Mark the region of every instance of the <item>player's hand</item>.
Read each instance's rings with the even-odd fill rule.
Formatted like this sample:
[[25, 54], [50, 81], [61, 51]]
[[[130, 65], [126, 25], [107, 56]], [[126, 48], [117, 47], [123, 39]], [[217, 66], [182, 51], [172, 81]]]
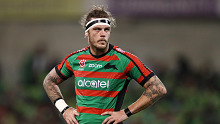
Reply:
[[102, 123], [103, 124], [109, 124], [114, 123], [112, 124], [117, 124], [127, 119], [129, 117], [125, 114], [124, 110], [120, 110], [122, 111], [116, 111], [118, 112], [112, 111], [108, 111], [101, 114], [102, 115], [111, 115], [105, 119]]
[[71, 107], [67, 109], [63, 114], [63, 118], [66, 120], [67, 124], [79, 124], [76, 119], [75, 116], [79, 116], [79, 113], [76, 111], [77, 110]]

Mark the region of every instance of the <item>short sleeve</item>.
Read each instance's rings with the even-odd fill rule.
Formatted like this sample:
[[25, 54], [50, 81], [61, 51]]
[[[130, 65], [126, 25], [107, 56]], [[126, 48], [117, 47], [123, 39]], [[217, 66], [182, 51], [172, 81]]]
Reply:
[[130, 60], [129, 64], [128, 65], [128, 74], [131, 78], [135, 80], [142, 86], [153, 76], [155, 75], [153, 71], [151, 70], [140, 61], [139, 58], [134, 55], [130, 53], [126, 53], [126, 54]]
[[73, 75], [73, 71], [71, 66], [69, 62], [69, 58], [71, 57], [67, 56], [64, 60], [63, 58], [63, 61], [56, 66], [55, 69], [57, 73], [60, 77], [61, 78], [64, 80], [65, 80]]

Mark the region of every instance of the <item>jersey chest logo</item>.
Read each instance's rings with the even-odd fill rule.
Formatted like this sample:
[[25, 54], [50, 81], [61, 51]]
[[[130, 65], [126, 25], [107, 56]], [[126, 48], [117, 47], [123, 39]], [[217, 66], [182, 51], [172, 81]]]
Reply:
[[81, 68], [85, 67], [86, 63], [86, 61], [87, 60], [83, 59], [79, 61], [79, 64]]

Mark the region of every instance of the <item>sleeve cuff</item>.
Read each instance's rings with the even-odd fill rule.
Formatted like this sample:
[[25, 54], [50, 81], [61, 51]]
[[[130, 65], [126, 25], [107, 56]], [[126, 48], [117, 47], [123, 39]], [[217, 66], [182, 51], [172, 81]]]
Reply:
[[143, 79], [140, 84], [141, 86], [145, 86], [144, 85], [149, 79], [155, 75], [152, 71], [148, 76]]
[[59, 69], [58, 70], [58, 66], [55, 67], [56, 72], [59, 76], [61, 78], [64, 80], [65, 80], [69, 77], [66, 77], [62, 74], [61, 73]]

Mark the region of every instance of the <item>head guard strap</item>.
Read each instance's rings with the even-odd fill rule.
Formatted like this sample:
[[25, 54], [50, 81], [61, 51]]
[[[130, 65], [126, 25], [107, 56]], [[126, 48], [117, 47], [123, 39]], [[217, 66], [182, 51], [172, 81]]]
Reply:
[[97, 18], [95, 19], [94, 19], [90, 21], [86, 24], [86, 27], [85, 32], [86, 32], [92, 27], [96, 25], [106, 25], [110, 26], [110, 20], [106, 18]]

